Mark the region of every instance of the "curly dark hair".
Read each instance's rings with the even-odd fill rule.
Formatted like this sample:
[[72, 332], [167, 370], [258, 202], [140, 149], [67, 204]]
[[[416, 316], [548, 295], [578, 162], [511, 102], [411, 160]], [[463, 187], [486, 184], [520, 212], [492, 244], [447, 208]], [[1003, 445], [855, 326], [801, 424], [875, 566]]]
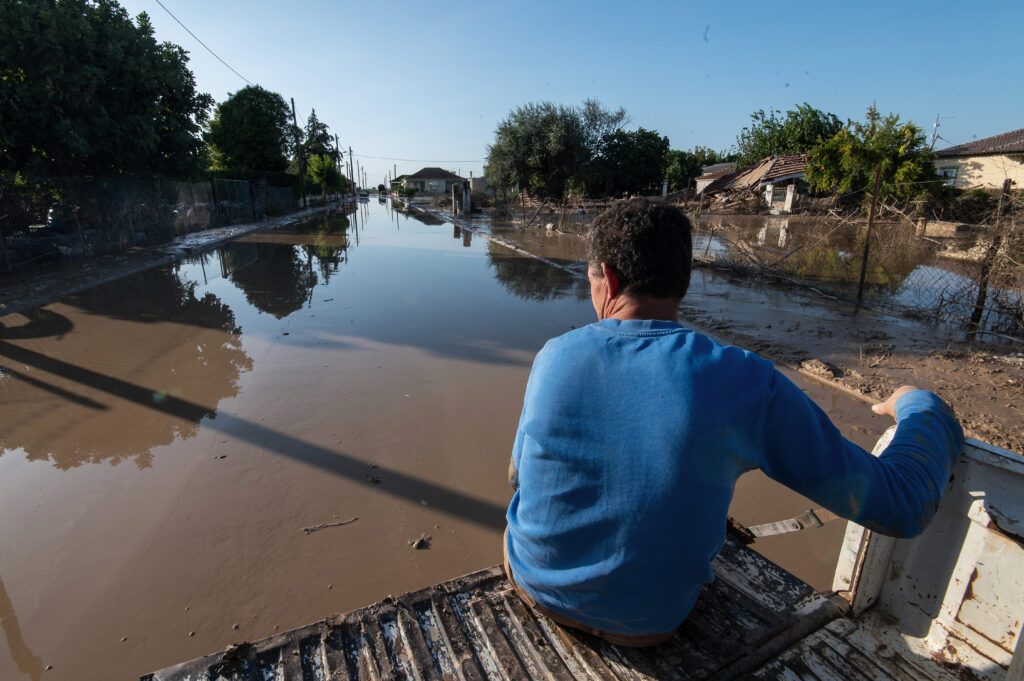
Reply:
[[682, 299], [687, 290], [690, 278], [692, 250], [691, 223], [679, 208], [669, 205], [655, 204], [643, 199], [633, 199], [617, 203], [595, 219], [586, 239], [587, 258], [591, 268], [600, 272], [601, 262], [615, 268], [624, 294]]

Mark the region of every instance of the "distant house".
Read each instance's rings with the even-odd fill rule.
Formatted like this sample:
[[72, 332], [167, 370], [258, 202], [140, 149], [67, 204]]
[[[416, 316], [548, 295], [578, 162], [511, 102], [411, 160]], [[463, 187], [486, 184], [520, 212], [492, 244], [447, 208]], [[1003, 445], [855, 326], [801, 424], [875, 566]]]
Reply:
[[434, 194], [450, 192], [453, 184], [466, 183], [465, 179], [455, 174], [438, 167], [426, 167], [402, 179], [402, 185], [408, 188], [416, 188], [422, 193]]
[[1024, 128], [1017, 130], [959, 145], [937, 152], [934, 163], [939, 174], [947, 179], [946, 184], [960, 188], [999, 188], [1006, 179], [1014, 180], [1018, 188], [1024, 186]]

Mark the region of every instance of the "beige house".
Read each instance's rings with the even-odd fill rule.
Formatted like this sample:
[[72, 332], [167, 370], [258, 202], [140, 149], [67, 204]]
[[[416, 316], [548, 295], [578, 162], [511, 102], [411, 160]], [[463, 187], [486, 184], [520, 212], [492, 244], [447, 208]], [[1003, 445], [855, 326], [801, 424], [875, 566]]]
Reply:
[[1007, 178], [1013, 180], [1018, 188], [1024, 187], [1024, 128], [1014, 131], [974, 141], [937, 152], [934, 162], [939, 175], [947, 179], [947, 185], [965, 189], [970, 188], [999, 188]]

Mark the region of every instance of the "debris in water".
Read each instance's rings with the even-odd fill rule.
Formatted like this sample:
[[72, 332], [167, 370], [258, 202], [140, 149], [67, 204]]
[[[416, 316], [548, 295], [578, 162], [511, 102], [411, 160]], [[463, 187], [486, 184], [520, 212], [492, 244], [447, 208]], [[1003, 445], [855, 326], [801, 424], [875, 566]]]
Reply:
[[330, 302], [334, 300], [334, 298], [327, 298], [326, 300], [325, 298], [323, 302]]
[[413, 548], [418, 550], [430, 548], [430, 543], [431, 537], [424, 533], [418, 538], [414, 540], [410, 540], [409, 543]]
[[364, 475], [364, 477], [372, 483], [375, 484], [380, 484], [381, 480], [379, 477], [371, 475]]
[[196, 633], [194, 630], [189, 632], [188, 637], [194, 637]]
[[239, 624], [236, 623], [232, 625], [232, 629], [234, 630], [238, 630], [239, 628]]
[[121, 638], [121, 642], [126, 642], [128, 640], [127, 636], [122, 636]]
[[358, 520], [358, 517], [354, 517], [348, 520], [336, 522], [326, 522], [314, 526], [301, 528], [307, 535], [319, 530], [331, 527], [336, 527], [350, 524]]
[[282, 334], [283, 336], [287, 336], [290, 335], [290, 332], [283, 332]]
[[367, 464], [370, 468], [374, 469], [378, 468], [378, 465], [377, 464], [372, 462], [368, 462]]
[[424, 506], [428, 506], [429, 504], [429, 502], [427, 500], [423, 499], [421, 499], [420, 503]]

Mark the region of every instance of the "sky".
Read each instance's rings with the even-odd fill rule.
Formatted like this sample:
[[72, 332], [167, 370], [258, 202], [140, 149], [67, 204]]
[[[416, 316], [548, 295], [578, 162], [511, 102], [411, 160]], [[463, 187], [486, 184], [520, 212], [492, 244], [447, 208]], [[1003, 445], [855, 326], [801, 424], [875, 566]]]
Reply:
[[[180, 0], [155, 0], [119, 0], [131, 16], [147, 12], [158, 39], [185, 47], [199, 88], [219, 102], [251, 82], [294, 100], [301, 126], [313, 108], [365, 170], [371, 186], [384, 181], [387, 173], [409, 174], [425, 166], [440, 166], [464, 176], [481, 176], [487, 148], [500, 121], [519, 105], [545, 100], [573, 106], [593, 97], [610, 109], [626, 107], [632, 129], [643, 127], [668, 137], [674, 150], [701, 146], [727, 150], [756, 109], [790, 109], [804, 102], [844, 119], [860, 119], [871, 104], [921, 125], [930, 137], [938, 115], [938, 149], [1024, 127], [1024, 78], [1020, 70], [1024, 2], [887, 1], [758, 3], [735, 0], [728, 2], [492, 2], [488, 1], [359, 3], [323, 0], [268, 1]], [[183, 29], [167, 10], [240, 75], [235, 74]]]

